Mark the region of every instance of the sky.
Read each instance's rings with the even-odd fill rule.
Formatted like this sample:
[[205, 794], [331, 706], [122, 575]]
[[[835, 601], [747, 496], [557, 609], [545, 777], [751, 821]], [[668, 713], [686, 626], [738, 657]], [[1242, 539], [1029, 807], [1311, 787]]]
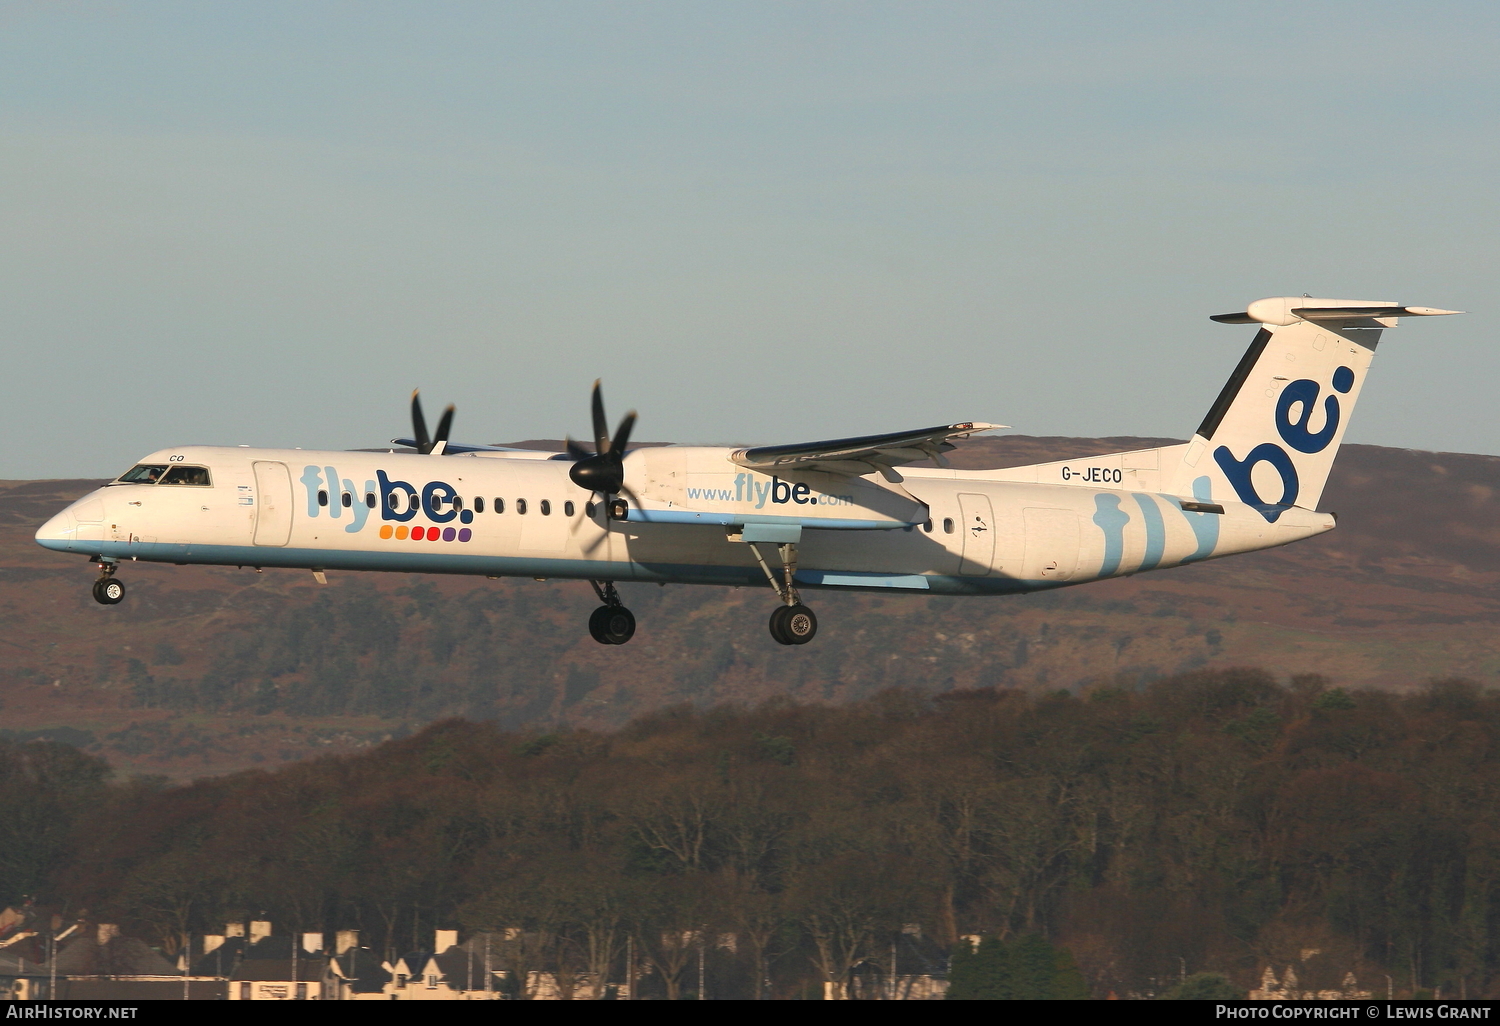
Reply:
[[1308, 294], [1469, 310], [1467, 317], [1404, 321], [1384, 339], [1347, 441], [1500, 454], [1492, 331], [1500, 221], [1500, 6], [1488, 3], [777, 3], [443, 3], [149, 3], [0, 0], [0, 345], [8, 388], [0, 412], [0, 479], [115, 475], [154, 449], [191, 442], [353, 449], [408, 433], [407, 398], [419, 386], [430, 414], [457, 403], [456, 441], [484, 442], [589, 434], [588, 389], [601, 377], [612, 419], [639, 409], [638, 439], [706, 443], [792, 442], [985, 419], [1028, 434], [1188, 436], [1228, 376], [1254, 331], [1207, 320], [1264, 296]]

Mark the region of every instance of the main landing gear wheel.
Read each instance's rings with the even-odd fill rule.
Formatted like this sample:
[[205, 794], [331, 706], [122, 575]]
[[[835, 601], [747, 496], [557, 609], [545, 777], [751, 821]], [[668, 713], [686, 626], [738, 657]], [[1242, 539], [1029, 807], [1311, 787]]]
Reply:
[[817, 619], [811, 609], [799, 603], [791, 606], [780, 606], [770, 615], [769, 630], [774, 640], [783, 645], [801, 645], [811, 641], [817, 632]]
[[599, 643], [609, 645], [622, 645], [631, 640], [636, 628], [635, 617], [626, 607], [605, 605], [596, 609], [591, 615], [589, 621], [589, 630], [592, 637]]
[[112, 577], [106, 577], [98, 580], [94, 583], [92, 591], [94, 599], [100, 604], [109, 605], [117, 604], [122, 601], [125, 595], [125, 589], [122, 583]]

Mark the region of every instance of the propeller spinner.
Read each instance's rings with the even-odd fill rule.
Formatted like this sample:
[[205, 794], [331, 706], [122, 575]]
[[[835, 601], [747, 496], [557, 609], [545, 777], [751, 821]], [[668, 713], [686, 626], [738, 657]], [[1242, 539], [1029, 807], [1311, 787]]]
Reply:
[[580, 487], [599, 493], [607, 498], [625, 491], [623, 459], [637, 415], [635, 411], [627, 412], [611, 440], [604, 409], [600, 381], [595, 381], [592, 396], [592, 416], [595, 444], [595, 451], [591, 453], [569, 437], [566, 450], [576, 461], [568, 472], [571, 480]]

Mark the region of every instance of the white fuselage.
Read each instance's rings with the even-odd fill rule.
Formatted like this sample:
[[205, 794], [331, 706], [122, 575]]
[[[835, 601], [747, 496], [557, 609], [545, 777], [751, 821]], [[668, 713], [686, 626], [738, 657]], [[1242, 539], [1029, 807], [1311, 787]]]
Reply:
[[1058, 587], [1285, 544], [1331, 529], [1331, 515], [1289, 508], [1274, 523], [1248, 505], [1222, 501], [1223, 513], [1184, 511], [1181, 498], [1160, 492], [1154, 467], [1130, 467], [1130, 453], [1013, 470], [976, 472], [904, 468], [895, 481], [803, 471], [771, 476], [736, 465], [730, 448], [666, 447], [634, 450], [625, 460], [628, 519], [608, 520], [602, 500], [569, 480], [569, 462], [545, 454], [484, 452], [434, 456], [402, 452], [323, 451], [191, 446], [155, 452], [141, 463], [207, 468], [208, 485], [112, 483], [77, 501], [37, 531], [43, 546], [113, 562], [133, 560], [175, 563], [768, 586], [750, 542], [796, 543], [796, 584], [813, 588], [888, 588], [956, 594], [998, 594]]

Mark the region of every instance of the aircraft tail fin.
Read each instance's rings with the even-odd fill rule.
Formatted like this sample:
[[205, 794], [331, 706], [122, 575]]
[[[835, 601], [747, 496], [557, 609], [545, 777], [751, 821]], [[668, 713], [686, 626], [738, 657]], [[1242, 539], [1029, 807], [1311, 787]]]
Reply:
[[1252, 302], [1245, 312], [1212, 317], [1220, 323], [1259, 323], [1260, 330], [1186, 448], [1174, 472], [1163, 467], [1168, 491], [1200, 501], [1241, 501], [1257, 509], [1271, 523], [1292, 505], [1315, 510], [1384, 327], [1394, 327], [1399, 316], [1433, 316], [1460, 312], [1382, 302], [1282, 297]]

